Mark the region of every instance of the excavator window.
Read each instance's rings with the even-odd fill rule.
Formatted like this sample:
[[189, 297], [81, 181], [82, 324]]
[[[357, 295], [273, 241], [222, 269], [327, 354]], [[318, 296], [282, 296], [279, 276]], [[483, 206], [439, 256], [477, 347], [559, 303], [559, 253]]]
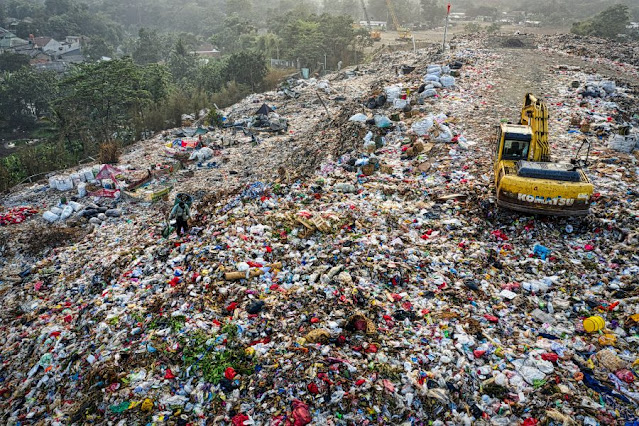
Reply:
[[504, 142], [504, 146], [502, 156], [504, 160], [523, 160], [527, 159], [530, 142], [529, 141], [511, 140], [506, 139]]

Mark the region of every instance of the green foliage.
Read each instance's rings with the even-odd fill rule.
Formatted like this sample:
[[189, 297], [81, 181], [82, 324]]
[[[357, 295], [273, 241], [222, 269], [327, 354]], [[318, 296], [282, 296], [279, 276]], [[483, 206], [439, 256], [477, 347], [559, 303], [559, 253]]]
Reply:
[[446, 5], [442, 1], [438, 0], [420, 0], [421, 12], [422, 21], [426, 23], [430, 27], [436, 27], [442, 25], [443, 21], [446, 16]]
[[95, 144], [116, 139], [125, 142], [130, 142], [130, 132], [135, 118], [150, 101], [151, 95], [145, 88], [141, 68], [133, 63], [131, 58], [116, 60], [80, 65], [60, 83], [61, 95], [53, 103], [58, 123], [64, 135], [68, 137], [77, 137], [83, 140], [88, 150], [95, 150]]
[[30, 127], [34, 125], [38, 117], [49, 114], [49, 103], [56, 95], [56, 74], [51, 72], [37, 72], [26, 66], [13, 73], [7, 73], [3, 76], [4, 82], [0, 87], [0, 114], [7, 119], [10, 126], [18, 128], [23, 127]]
[[164, 45], [161, 41], [161, 39], [156, 30], [152, 30], [141, 28], [138, 33], [138, 38], [135, 45], [135, 50], [131, 53], [136, 63], [141, 64], [145, 64], [156, 63], [163, 59], [163, 49]]
[[0, 54], [0, 72], [3, 71], [14, 72], [25, 66], [29, 66], [29, 56], [20, 54], [16, 54], [11, 52], [5, 52]]
[[222, 52], [229, 54], [253, 48], [257, 38], [257, 31], [250, 21], [242, 18], [236, 14], [232, 14], [224, 19], [222, 29], [211, 38], [211, 42], [219, 47]]
[[466, 16], [471, 17], [486, 16], [494, 19], [498, 16], [499, 12], [496, 7], [480, 5], [478, 6], [469, 7], [466, 11]]
[[471, 23], [467, 23], [464, 27], [464, 31], [467, 33], [476, 33], [481, 31], [482, 27], [479, 23], [473, 22], [469, 22]]
[[169, 324], [171, 329], [173, 333], [179, 333], [180, 331], [184, 326], [186, 322], [186, 317], [182, 315], [177, 315], [179, 316], [174, 316], [170, 317]]
[[220, 108], [225, 108], [238, 102], [247, 96], [252, 92], [248, 86], [242, 85], [234, 81], [231, 81], [224, 86], [220, 91], [211, 96], [211, 103], [216, 105]]
[[112, 47], [104, 38], [100, 37], [93, 37], [83, 48], [83, 52], [86, 58], [94, 61], [99, 60], [103, 57], [112, 57], [114, 52]]
[[486, 28], [486, 31], [491, 34], [493, 34], [501, 30], [501, 24], [494, 22]]
[[265, 58], [261, 53], [245, 52], [241, 52], [231, 55], [224, 68], [224, 74], [227, 81], [236, 81], [237, 83], [249, 86], [252, 90], [256, 90], [262, 83], [267, 73], [267, 68]]
[[[220, 350], [214, 348], [214, 336], [210, 336], [201, 331], [196, 331], [181, 341], [182, 350], [182, 360], [185, 366], [192, 367], [193, 372], [200, 371], [206, 381], [215, 384], [219, 383], [224, 376], [225, 370], [230, 367], [234, 369], [238, 374], [247, 375], [252, 374], [255, 368], [255, 364], [251, 357], [249, 357], [241, 347], [236, 347], [237, 343], [234, 342], [236, 335], [227, 335], [228, 347]], [[224, 328], [222, 332], [224, 335]]]
[[184, 86], [190, 84], [196, 72], [197, 62], [195, 55], [189, 53], [185, 44], [181, 38], [179, 38], [176, 43], [168, 61], [168, 67], [170, 72], [173, 77], [175, 82], [182, 84]]
[[196, 88], [211, 94], [220, 90], [221, 90], [225, 82], [225, 78], [224, 71], [226, 63], [222, 61], [215, 60], [200, 65], [197, 69], [196, 74]]
[[611, 39], [617, 39], [619, 35], [627, 33], [627, 27], [630, 23], [630, 15], [628, 6], [619, 4], [608, 8], [588, 20], [574, 23], [571, 30], [574, 34], [583, 35], [588, 35]]
[[47, 142], [39, 145], [26, 147], [11, 155], [0, 159], [0, 191], [7, 190], [27, 177], [70, 166], [75, 165], [80, 158], [72, 146], [66, 144], [60, 143]]
[[208, 114], [207, 115], [206, 120], [209, 124], [210, 126], [221, 127], [223, 123], [223, 115], [218, 112], [215, 108], [211, 108]]
[[319, 15], [291, 13], [274, 19], [271, 23], [271, 29], [280, 40], [277, 45], [279, 49], [281, 58], [295, 61], [299, 59], [301, 65], [313, 69], [324, 62], [325, 54], [329, 68], [335, 68], [339, 61], [346, 63], [352, 62], [353, 53], [369, 42], [366, 38], [368, 33], [354, 30], [352, 18], [345, 16], [335, 16], [327, 14]]

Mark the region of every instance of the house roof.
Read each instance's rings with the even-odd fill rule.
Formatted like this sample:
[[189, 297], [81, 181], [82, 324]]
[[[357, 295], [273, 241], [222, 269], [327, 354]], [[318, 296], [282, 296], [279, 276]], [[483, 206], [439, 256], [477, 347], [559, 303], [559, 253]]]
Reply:
[[28, 42], [27, 41], [14, 36], [15, 37], [8, 37], [0, 38], [0, 48], [11, 48], [28, 44]]
[[7, 30], [1, 27], [0, 28], [0, 38], [12, 38], [16, 35]]
[[53, 41], [52, 37], [35, 37], [33, 40], [36, 45], [40, 47], [43, 47], [46, 46], [52, 39]]

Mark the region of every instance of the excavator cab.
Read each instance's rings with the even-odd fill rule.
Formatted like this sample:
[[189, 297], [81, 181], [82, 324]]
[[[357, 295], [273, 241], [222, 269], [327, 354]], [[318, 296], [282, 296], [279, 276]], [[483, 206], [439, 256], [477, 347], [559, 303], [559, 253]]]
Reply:
[[587, 215], [589, 211], [590, 199], [594, 189], [587, 176], [578, 164], [551, 162], [549, 149], [547, 128], [548, 114], [545, 105], [531, 94], [527, 94], [522, 109], [521, 120], [519, 125], [503, 123], [498, 127], [495, 142], [495, 154], [494, 171], [498, 205], [509, 209], [528, 213], [566, 216]]

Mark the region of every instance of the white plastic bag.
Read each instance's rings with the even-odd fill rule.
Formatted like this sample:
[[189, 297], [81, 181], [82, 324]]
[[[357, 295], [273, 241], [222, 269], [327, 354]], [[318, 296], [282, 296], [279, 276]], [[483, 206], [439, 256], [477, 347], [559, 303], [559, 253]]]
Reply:
[[429, 115], [429, 116], [422, 120], [418, 121], [414, 123], [413, 124], [411, 128], [417, 135], [422, 136], [423, 136], [428, 133], [428, 132], [433, 126], [434, 122], [433, 117]]
[[451, 76], [442, 76], [440, 80], [440, 84], [441, 83], [443, 87], [447, 88], [451, 87], [455, 85], [455, 78]]
[[43, 215], [43, 218], [48, 222], [52, 223], [58, 220], [59, 218], [59, 216], [55, 214], [50, 211], [45, 211]]
[[408, 104], [409, 106], [409, 100], [401, 99], [395, 99], [393, 102], [393, 108], [396, 109], [404, 109]]
[[65, 220], [70, 217], [73, 213], [73, 209], [71, 206], [67, 205], [68, 206], [65, 206], [60, 216], [61, 221], [62, 220]]
[[362, 113], [357, 113], [359, 114], [356, 114], [351, 117], [350, 117], [349, 121], [356, 122], [366, 122], [368, 118], [367, 117], [366, 115]]
[[384, 89], [386, 94], [387, 100], [387, 102], [391, 102], [398, 98], [400, 98], [399, 97], [401, 93], [401, 88], [397, 86], [389, 86], [391, 87], [387, 87]]
[[438, 129], [439, 129], [439, 133], [431, 139], [435, 142], [442, 143], [449, 143], [451, 142], [453, 137], [452, 132], [449, 127], [443, 124], [439, 124]]

